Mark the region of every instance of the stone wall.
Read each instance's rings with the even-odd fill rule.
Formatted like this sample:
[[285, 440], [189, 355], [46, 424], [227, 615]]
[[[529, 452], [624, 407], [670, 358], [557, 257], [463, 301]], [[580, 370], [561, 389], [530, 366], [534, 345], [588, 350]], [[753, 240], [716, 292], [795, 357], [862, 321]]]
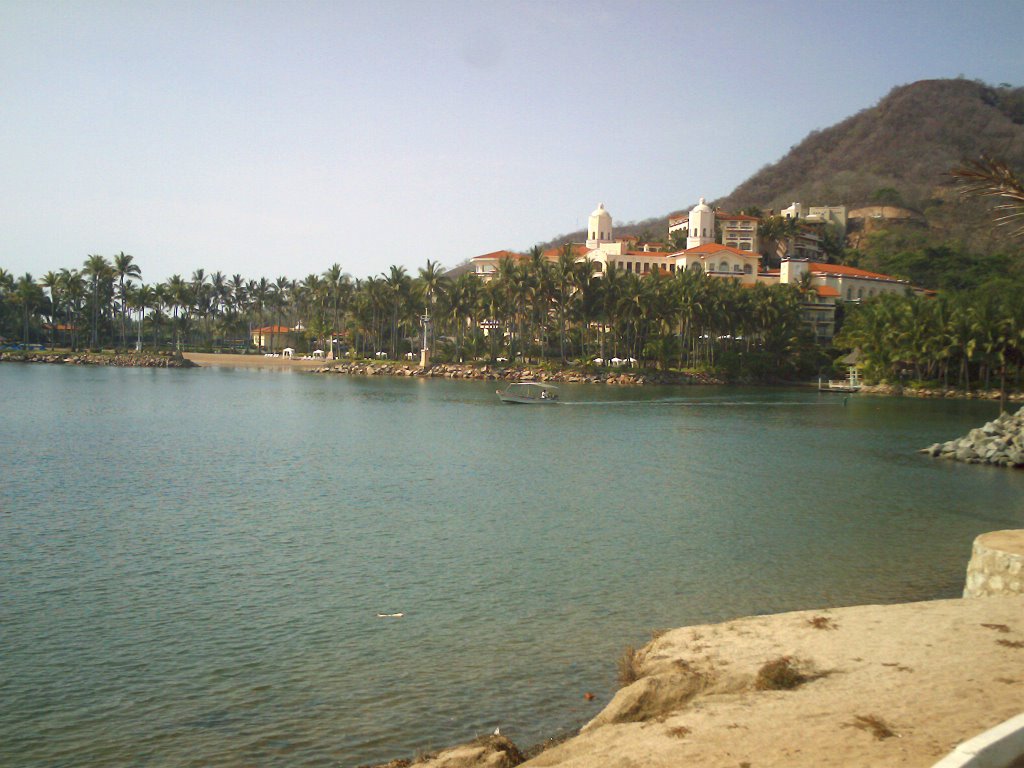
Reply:
[[964, 597], [980, 597], [1024, 594], [1024, 530], [1005, 530], [982, 534], [975, 539], [970, 560], [967, 569]]

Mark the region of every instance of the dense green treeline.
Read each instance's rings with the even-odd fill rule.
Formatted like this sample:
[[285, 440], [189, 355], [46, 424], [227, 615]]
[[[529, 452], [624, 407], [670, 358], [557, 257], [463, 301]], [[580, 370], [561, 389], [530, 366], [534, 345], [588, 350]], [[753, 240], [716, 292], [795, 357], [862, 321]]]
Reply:
[[448, 279], [437, 263], [429, 261], [415, 276], [399, 265], [378, 276], [355, 280], [336, 265], [302, 280], [246, 278], [198, 269], [188, 279], [176, 274], [163, 283], [145, 284], [139, 266], [130, 255], [89, 256], [80, 268], [16, 277], [0, 269], [0, 333], [9, 341], [81, 348], [218, 349], [257, 352], [290, 344], [302, 352], [318, 347], [326, 350], [334, 337], [347, 355], [398, 358], [421, 348], [424, 314], [431, 316], [429, 342], [435, 360], [461, 361], [511, 359], [565, 363], [618, 357], [664, 368], [712, 367], [742, 377], [788, 377], [813, 373], [823, 364], [822, 352], [808, 336], [801, 321], [799, 288], [788, 286], [743, 288], [733, 281], [707, 277], [702, 271], [640, 276], [612, 268], [597, 278], [567, 250], [553, 263], [535, 249], [528, 258], [503, 260], [494, 279], [486, 282], [470, 272]]
[[844, 350], [860, 349], [867, 380], [925, 381], [962, 388], [1020, 383], [1024, 335], [1024, 282], [1017, 273], [1021, 260], [1011, 256], [963, 261], [967, 290], [956, 290], [953, 247], [944, 252], [893, 247], [886, 258], [919, 264], [951, 287], [933, 296], [891, 295], [839, 308], [840, 331], [833, 348], [819, 347], [805, 330], [800, 305], [808, 284], [745, 287], [698, 271], [639, 275], [610, 268], [598, 278], [566, 248], [556, 262], [545, 259], [536, 247], [527, 258], [502, 260], [493, 279], [485, 282], [471, 272], [450, 278], [431, 260], [414, 275], [398, 265], [377, 276], [354, 280], [337, 265], [302, 280], [250, 278], [197, 269], [188, 279], [176, 274], [163, 283], [145, 284], [140, 267], [130, 255], [89, 256], [80, 268], [16, 277], [0, 268], [0, 334], [6, 341], [72, 348], [219, 350], [257, 353], [292, 345], [301, 353], [336, 344], [335, 352], [358, 357], [400, 358], [417, 353], [423, 342], [423, 315], [429, 315], [428, 341], [435, 361], [515, 360], [569, 364], [617, 357], [664, 369], [709, 369], [734, 379], [765, 381], [825, 374]]
[[913, 285], [935, 290], [968, 291], [979, 289], [1024, 288], [1024, 260], [1020, 255], [1020, 249], [1003, 241], [982, 252], [969, 248], [964, 242], [945, 233], [908, 225], [892, 224], [877, 229], [863, 238], [857, 249], [845, 249], [835, 260], [849, 265], [906, 279]]
[[834, 341], [840, 347], [859, 350], [866, 378], [877, 381], [930, 383], [967, 389], [975, 383], [986, 389], [995, 386], [1005, 389], [1008, 384], [1019, 390], [1024, 359], [1024, 301], [1019, 291], [1000, 292], [986, 289], [971, 291], [940, 293], [937, 297], [885, 294], [854, 308], [848, 313], [842, 331]]

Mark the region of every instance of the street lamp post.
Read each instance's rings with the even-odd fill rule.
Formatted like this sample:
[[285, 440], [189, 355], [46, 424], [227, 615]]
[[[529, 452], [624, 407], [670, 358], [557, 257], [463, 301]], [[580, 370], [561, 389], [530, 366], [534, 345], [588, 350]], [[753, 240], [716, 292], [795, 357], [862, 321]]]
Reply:
[[430, 364], [430, 338], [431, 318], [429, 314], [429, 310], [425, 308], [425, 312], [420, 318], [423, 329], [423, 340], [421, 348], [420, 367], [426, 369]]

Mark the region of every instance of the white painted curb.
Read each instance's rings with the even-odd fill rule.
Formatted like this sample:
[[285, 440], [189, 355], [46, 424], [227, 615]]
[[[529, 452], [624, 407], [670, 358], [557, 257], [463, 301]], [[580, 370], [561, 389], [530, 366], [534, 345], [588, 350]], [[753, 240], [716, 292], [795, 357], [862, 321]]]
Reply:
[[933, 768], [1008, 768], [1024, 756], [1024, 713], [1004, 722], [981, 734], [959, 745], [946, 757], [934, 764]]

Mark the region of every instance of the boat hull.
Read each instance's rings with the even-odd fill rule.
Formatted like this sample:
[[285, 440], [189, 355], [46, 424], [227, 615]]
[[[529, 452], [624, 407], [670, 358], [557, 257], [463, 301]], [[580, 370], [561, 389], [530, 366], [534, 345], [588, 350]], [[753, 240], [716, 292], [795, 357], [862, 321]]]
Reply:
[[502, 403], [511, 404], [523, 404], [548, 405], [556, 403], [557, 399], [523, 396], [521, 395], [509, 394], [499, 390], [495, 392], [499, 397]]

